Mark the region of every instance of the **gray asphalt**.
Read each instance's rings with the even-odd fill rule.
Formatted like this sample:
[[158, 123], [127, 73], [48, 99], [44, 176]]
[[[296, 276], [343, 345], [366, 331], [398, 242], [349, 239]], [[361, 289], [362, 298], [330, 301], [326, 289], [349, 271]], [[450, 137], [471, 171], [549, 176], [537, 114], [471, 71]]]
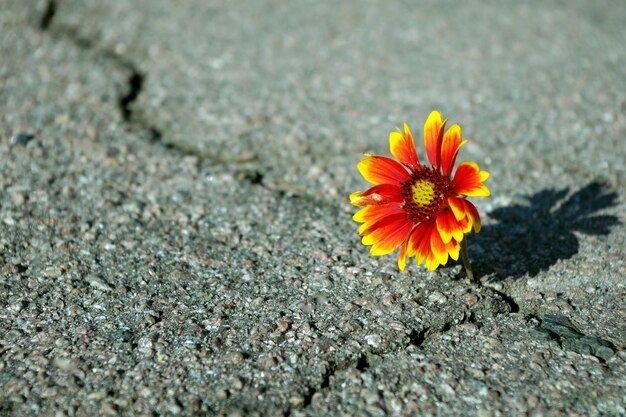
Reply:
[[[622, 416], [626, 415], [626, 144], [626, 4], [610, 1], [446, 2], [333, 2], [117, 0], [5, 0], [0, 4], [0, 416], [186, 415], [271, 416]], [[417, 138], [431, 109], [441, 110], [470, 139], [458, 159], [474, 161], [490, 172], [491, 198], [474, 200], [483, 218], [483, 231], [469, 238], [469, 251], [479, 283], [469, 284], [460, 265], [453, 263], [432, 273], [411, 263], [400, 273], [394, 256], [372, 257], [360, 243], [347, 195], [367, 186], [355, 167], [364, 150], [388, 155], [388, 132], [407, 121]]]

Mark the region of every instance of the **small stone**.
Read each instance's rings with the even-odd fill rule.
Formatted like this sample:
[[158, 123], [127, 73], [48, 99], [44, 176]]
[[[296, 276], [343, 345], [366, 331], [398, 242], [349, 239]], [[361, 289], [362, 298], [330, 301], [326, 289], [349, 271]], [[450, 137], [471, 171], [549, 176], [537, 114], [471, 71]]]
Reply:
[[91, 400], [95, 400], [98, 401], [103, 399], [106, 398], [106, 390], [102, 389], [102, 390], [95, 391], [89, 394], [88, 393], [87, 399]]
[[76, 366], [70, 359], [66, 358], [55, 358], [51, 361], [53, 365], [61, 370], [66, 371], [70, 371], [75, 370], [78, 368]]
[[536, 408], [539, 403], [539, 398], [533, 395], [531, 395], [527, 397], [527, 403], [529, 407], [530, 408]]
[[289, 403], [294, 406], [298, 406], [304, 403], [304, 398], [300, 396], [293, 396], [289, 398]]
[[137, 349], [141, 352], [145, 354], [151, 353], [151, 352], [153, 345], [151, 336], [145, 336], [141, 338], [140, 338], [137, 343]]
[[108, 291], [112, 290], [108, 283], [106, 283], [103, 279], [98, 276], [93, 274], [90, 274], [85, 277], [85, 280], [89, 283], [91, 287], [93, 287], [102, 291]]
[[27, 133], [23, 132], [21, 132], [12, 136], [10, 140], [10, 145], [14, 146], [19, 145], [25, 145], [34, 138], [34, 135]]
[[456, 394], [455, 390], [447, 383], [442, 383], [440, 386], [442, 392], [449, 396], [455, 396]]
[[285, 320], [278, 320], [276, 323], [277, 327], [282, 331], [280, 332], [284, 332], [288, 330], [290, 325], [290, 322]]
[[428, 300], [432, 302], [435, 302], [441, 304], [445, 303], [447, 301], [447, 297], [443, 294], [441, 292], [435, 291], [428, 296]]
[[493, 416], [493, 412], [489, 410], [485, 409], [480, 409], [479, 411], [478, 409], [477, 416], [480, 417], [491, 417]]
[[365, 336], [365, 341], [366, 339], [367, 344], [375, 348], [379, 347], [382, 340], [381, 336], [377, 334], [371, 334]]
[[178, 405], [174, 403], [170, 403], [167, 408], [170, 413], [174, 415], [180, 414], [182, 412], [182, 408]]
[[243, 382], [242, 380], [238, 378], [235, 378], [232, 380], [231, 389], [236, 390], [241, 390], [243, 387]]
[[43, 272], [44, 276], [51, 278], [56, 278], [64, 274], [65, 271], [63, 267], [59, 266], [53, 266], [46, 268]]
[[470, 307], [476, 304], [479, 300], [478, 296], [477, 296], [473, 294], [467, 294], [465, 297], [465, 299], [466, 305]]
[[215, 395], [218, 400], [224, 400], [228, 398], [228, 394], [226, 390], [221, 388], [216, 390]]
[[225, 356], [225, 360], [234, 364], [236, 364], [241, 363], [244, 359], [243, 355], [241, 353], [237, 352], [230, 352]]
[[377, 392], [372, 390], [365, 390], [362, 392], [362, 396], [367, 404], [372, 404], [376, 403], [379, 399], [379, 396]]

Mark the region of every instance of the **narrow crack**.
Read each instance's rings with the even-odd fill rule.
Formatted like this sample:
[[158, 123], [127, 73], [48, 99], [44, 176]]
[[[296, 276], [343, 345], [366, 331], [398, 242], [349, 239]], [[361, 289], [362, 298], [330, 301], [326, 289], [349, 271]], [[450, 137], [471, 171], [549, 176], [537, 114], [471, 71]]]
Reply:
[[264, 186], [264, 174], [259, 170], [240, 170], [238, 176], [240, 179], [249, 183], [252, 185], [260, 186]]
[[510, 313], [516, 313], [520, 311], [520, 309], [519, 304], [515, 301], [513, 297], [502, 291], [497, 290], [492, 288], [489, 289], [498, 295], [508, 304], [510, 309]]
[[[133, 67], [130, 75], [128, 78], [128, 91], [123, 95], [119, 97], [118, 103], [121, 114], [124, 121], [127, 122], [131, 121], [132, 113], [131, 104], [137, 99], [143, 88], [145, 76]], [[151, 126], [147, 129], [160, 133], [153, 127]]]
[[[310, 407], [313, 396], [318, 392], [328, 388], [330, 385], [330, 378], [335, 375], [335, 372], [341, 369], [337, 369], [335, 363], [331, 362], [328, 367], [325, 371], [322, 376], [322, 380], [318, 387], [314, 385], [309, 385], [306, 390], [303, 396], [303, 400], [302, 405], [296, 408], [305, 408]], [[290, 415], [294, 408], [290, 407], [288, 411], [287, 415]], [[346, 370], [349, 366], [345, 368]]]
[[46, 8], [40, 20], [39, 26], [41, 30], [48, 31], [54, 36], [62, 37], [72, 42], [78, 47], [84, 50], [95, 51], [97, 54], [105, 59], [113, 61], [115, 64], [128, 72], [126, 87], [118, 97], [117, 104], [122, 118], [124, 122], [134, 124], [142, 128], [149, 133], [151, 142], [160, 142], [163, 136], [161, 131], [157, 127], [138, 118], [133, 113], [132, 106], [145, 88], [146, 73], [143, 72], [130, 60], [109, 49], [98, 47], [96, 42], [92, 39], [80, 35], [78, 30], [74, 27], [59, 25], [52, 26], [52, 22], [58, 11], [58, 7], [55, 0], [50, 0], [47, 4]]
[[307, 407], [311, 405], [312, 398], [317, 391], [315, 388], [311, 387], [309, 387], [307, 391], [304, 395], [304, 399], [302, 405], [303, 407]]
[[361, 354], [361, 355], [358, 360], [356, 365], [356, 369], [362, 372], [366, 369], [369, 368], [369, 362], [366, 354]]
[[39, 28], [44, 31], [48, 30], [54, 18], [57, 11], [57, 5], [56, 0], [49, 0], [47, 3], [39, 21]]
[[413, 329], [409, 335], [409, 345], [412, 345], [418, 348], [422, 346], [430, 329], [430, 327], [425, 327], [427, 328], [424, 328], [419, 331]]

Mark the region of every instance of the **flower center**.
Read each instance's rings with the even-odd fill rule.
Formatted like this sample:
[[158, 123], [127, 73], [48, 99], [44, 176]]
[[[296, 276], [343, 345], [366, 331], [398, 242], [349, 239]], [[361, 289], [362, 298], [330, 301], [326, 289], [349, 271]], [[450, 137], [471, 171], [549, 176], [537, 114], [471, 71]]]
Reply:
[[404, 202], [403, 208], [407, 213], [410, 220], [417, 223], [434, 218], [441, 210], [447, 206], [447, 197], [452, 194], [450, 180], [430, 168], [423, 167], [421, 170], [413, 172], [411, 179], [401, 184], [403, 191]]
[[434, 189], [435, 187], [433, 183], [424, 179], [422, 179], [415, 182], [411, 187], [413, 201], [419, 206], [426, 206], [431, 203], [434, 197]]

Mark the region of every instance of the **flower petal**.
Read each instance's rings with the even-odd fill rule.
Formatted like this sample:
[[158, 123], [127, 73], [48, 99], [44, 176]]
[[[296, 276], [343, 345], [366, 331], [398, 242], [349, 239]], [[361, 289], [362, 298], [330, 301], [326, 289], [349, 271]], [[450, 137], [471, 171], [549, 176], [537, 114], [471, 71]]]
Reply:
[[426, 268], [432, 271], [440, 265], [445, 265], [450, 257], [455, 260], [458, 260], [460, 251], [460, 245], [455, 239], [451, 239], [449, 243], [444, 243], [437, 229], [433, 228], [430, 241], [431, 247], [431, 254], [426, 259]]
[[434, 271], [439, 265], [439, 263], [437, 259], [433, 253], [431, 252], [427, 258], [426, 259], [426, 268], [430, 271]]
[[468, 227], [468, 221], [465, 217], [458, 220], [450, 208], [446, 208], [437, 216], [436, 221], [437, 228], [444, 243], [447, 244], [453, 239], [460, 242], [463, 239], [464, 233], [470, 230]]
[[405, 212], [398, 203], [388, 203], [390, 204], [374, 205], [367, 206], [356, 212], [353, 216], [353, 220], [362, 224], [359, 229], [359, 233], [362, 234], [367, 229], [384, 218], [390, 216], [401, 214], [405, 214]]
[[490, 196], [490, 191], [482, 182], [488, 178], [489, 173], [485, 171], [479, 171], [479, 168], [477, 164], [470, 162], [462, 162], [456, 171], [452, 184], [453, 191], [458, 194], [468, 196]]
[[467, 218], [467, 224], [464, 229], [464, 233], [469, 232], [472, 227], [477, 234], [481, 228], [481, 222], [479, 214], [475, 206], [470, 202], [463, 198], [453, 197], [449, 197], [448, 202], [456, 220], [461, 221]]
[[387, 204], [393, 202], [399, 203], [403, 202], [402, 189], [398, 186], [390, 184], [382, 184], [369, 188], [367, 191], [351, 193], [350, 198], [351, 203], [356, 206], [377, 205]]
[[[427, 262], [427, 266], [429, 270], [435, 269], [439, 265], [446, 265], [448, 258], [448, 252], [446, 246], [441, 237], [436, 227], [431, 234], [431, 249], [437, 262], [433, 269], [429, 268], [429, 262]], [[432, 262], [431, 265], [435, 265]]]
[[480, 216], [475, 206], [470, 202], [466, 200], [466, 209], [467, 217], [471, 226], [472, 226], [475, 233], [480, 232], [481, 228], [481, 221]]
[[435, 225], [433, 222], [423, 222], [418, 224], [409, 237], [409, 241], [407, 249], [407, 256], [411, 257], [413, 254], [416, 258], [416, 262], [418, 265], [424, 262], [431, 253], [430, 235]]
[[462, 133], [459, 125], [455, 124], [445, 132], [442, 143], [441, 154], [441, 164], [443, 175], [449, 177], [452, 171], [459, 149], [468, 141], [462, 141]]
[[396, 159], [409, 168], [413, 170], [418, 170], [420, 166], [414, 143], [413, 137], [408, 125], [404, 122], [404, 134], [399, 129], [395, 132], [391, 132], [389, 137], [390, 147], [390, 152]]
[[441, 162], [441, 147], [444, 129], [446, 121], [442, 121], [441, 113], [437, 111], [434, 111], [430, 113], [424, 126], [424, 142], [427, 156], [432, 166], [437, 170], [439, 169]]
[[407, 219], [406, 215], [402, 216], [391, 216], [382, 220], [379, 224], [375, 224], [369, 229], [364, 232], [362, 243], [367, 246], [372, 245], [370, 253], [375, 256], [385, 255], [391, 253], [406, 241], [413, 226], [413, 222]]
[[412, 229], [409, 233], [409, 234], [403, 243], [400, 250], [398, 258], [398, 265], [400, 270], [403, 272], [406, 266], [407, 250], [409, 241], [412, 233], [413, 233], [415, 229]]
[[451, 240], [451, 241], [446, 244], [446, 249], [448, 252], [450, 257], [454, 260], [458, 260], [460, 251], [460, 246], [458, 242], [454, 239]]
[[361, 160], [357, 166], [360, 172], [367, 181], [376, 185], [381, 184], [399, 184], [410, 179], [410, 175], [402, 165], [393, 159], [376, 155], [366, 154], [367, 157]]

